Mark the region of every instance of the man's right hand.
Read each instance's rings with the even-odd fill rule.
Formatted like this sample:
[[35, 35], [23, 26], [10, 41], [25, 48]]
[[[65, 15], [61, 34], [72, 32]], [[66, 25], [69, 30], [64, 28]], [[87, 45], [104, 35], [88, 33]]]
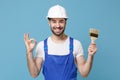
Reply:
[[30, 40], [29, 37], [29, 33], [25, 33], [24, 36], [24, 40], [26, 47], [27, 53], [31, 53], [36, 45], [36, 40], [32, 38]]

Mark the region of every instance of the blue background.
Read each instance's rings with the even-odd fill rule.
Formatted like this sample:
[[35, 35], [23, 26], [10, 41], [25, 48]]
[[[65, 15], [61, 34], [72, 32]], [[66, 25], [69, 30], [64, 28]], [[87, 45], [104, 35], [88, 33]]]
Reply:
[[78, 80], [120, 80], [120, 49], [120, 35], [119, 37], [120, 31], [120, 0], [0, 0], [0, 80], [43, 80], [43, 75], [41, 74], [35, 79], [30, 76], [27, 66], [25, 45], [24, 44], [23, 37], [24, 33], [29, 32], [31, 37], [35, 38], [38, 42], [44, 39], [50, 35], [51, 34], [46, 17], [49, 8], [54, 5], [59, 4], [66, 8], [69, 17], [66, 30], [66, 34], [80, 40], [83, 46], [85, 55], [85, 58], [87, 58], [87, 50], [89, 43], [90, 45], [89, 28], [92, 28], [91, 27], [99, 29], [100, 33], [99, 34], [99, 38], [96, 42], [98, 47], [98, 51], [95, 56], [92, 69], [89, 76], [86, 78], [82, 78], [78, 73]]

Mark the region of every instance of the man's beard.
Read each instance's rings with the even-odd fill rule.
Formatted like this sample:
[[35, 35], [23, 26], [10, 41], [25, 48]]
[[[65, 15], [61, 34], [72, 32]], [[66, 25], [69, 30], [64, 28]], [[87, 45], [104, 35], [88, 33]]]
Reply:
[[51, 27], [51, 29], [52, 33], [56, 36], [60, 36], [64, 33], [65, 29], [66, 28], [63, 29], [61, 33], [57, 34], [58, 33], [54, 32], [54, 29], [53, 31]]

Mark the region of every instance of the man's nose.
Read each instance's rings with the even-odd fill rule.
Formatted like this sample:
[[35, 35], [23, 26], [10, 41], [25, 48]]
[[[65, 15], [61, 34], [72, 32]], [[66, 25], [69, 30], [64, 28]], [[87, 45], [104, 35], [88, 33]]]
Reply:
[[56, 24], [56, 27], [60, 27], [60, 23], [58, 21]]

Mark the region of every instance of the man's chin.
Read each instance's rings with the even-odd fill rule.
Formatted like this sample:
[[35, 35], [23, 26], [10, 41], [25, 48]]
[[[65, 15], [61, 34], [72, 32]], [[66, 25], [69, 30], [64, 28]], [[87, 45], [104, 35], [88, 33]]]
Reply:
[[52, 33], [56, 36], [60, 36], [64, 33]]
[[59, 36], [63, 35], [61, 34], [55, 34], [53, 35]]
[[52, 32], [55, 36], [59, 36], [63, 35], [64, 31], [64, 30], [61, 32], [56, 32], [52, 31]]

